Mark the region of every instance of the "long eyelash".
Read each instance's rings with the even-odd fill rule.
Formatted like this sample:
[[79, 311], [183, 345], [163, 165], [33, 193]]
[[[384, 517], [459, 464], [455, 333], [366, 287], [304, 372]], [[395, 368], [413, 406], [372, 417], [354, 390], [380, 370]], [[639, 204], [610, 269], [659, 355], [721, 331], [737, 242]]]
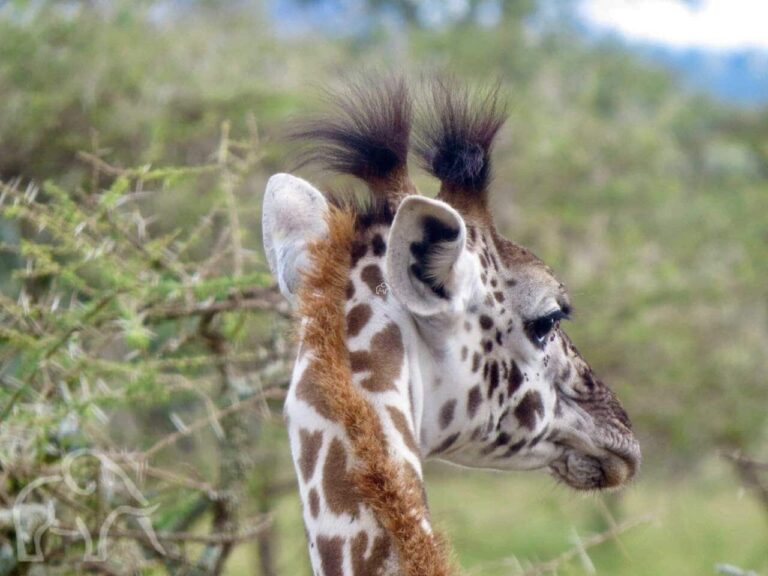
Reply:
[[562, 320], [570, 320], [570, 309], [564, 309], [562, 310], [558, 310], [553, 312], [546, 317], [551, 319], [556, 322]]

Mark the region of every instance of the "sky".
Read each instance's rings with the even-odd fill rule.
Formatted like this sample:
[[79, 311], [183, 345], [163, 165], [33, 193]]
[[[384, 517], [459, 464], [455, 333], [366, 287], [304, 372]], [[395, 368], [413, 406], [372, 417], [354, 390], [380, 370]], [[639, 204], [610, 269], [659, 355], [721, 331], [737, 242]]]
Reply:
[[596, 27], [608, 31], [616, 32], [631, 41], [665, 45], [671, 48], [700, 49], [723, 51], [746, 50], [768, 50], [768, 0], [651, 0], [582, 0], [579, 10], [583, 18]]

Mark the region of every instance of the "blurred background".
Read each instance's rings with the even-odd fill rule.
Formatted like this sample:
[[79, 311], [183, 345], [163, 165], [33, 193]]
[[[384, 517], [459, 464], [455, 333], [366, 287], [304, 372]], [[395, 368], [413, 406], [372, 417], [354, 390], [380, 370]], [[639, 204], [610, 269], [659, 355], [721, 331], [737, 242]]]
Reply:
[[[293, 356], [290, 313], [276, 294], [261, 251], [260, 200], [268, 176], [291, 167], [291, 148], [281, 138], [288, 120], [319, 108], [320, 87], [337, 84], [345, 72], [374, 69], [401, 71], [414, 77], [445, 70], [479, 86], [500, 80], [511, 112], [495, 154], [494, 210], [502, 232], [546, 260], [570, 288], [577, 312], [568, 333], [595, 369], [622, 397], [644, 449], [644, 469], [634, 486], [618, 494], [574, 494], [539, 473], [500, 474], [429, 465], [427, 486], [435, 522], [448, 534], [465, 574], [768, 575], [768, 80], [768, 4], [759, 0], [231, 0], [0, 0], [0, 573], [310, 574], [295, 482], [280, 414]], [[159, 555], [134, 519], [120, 520], [110, 534], [108, 562], [88, 560], [81, 525], [95, 535], [109, 512], [132, 496], [107, 462], [117, 463], [141, 491], [167, 555]], [[19, 546], [30, 550], [49, 506], [68, 534], [44, 533], [42, 563], [20, 562]], [[30, 488], [37, 478], [62, 474], [68, 454], [85, 453], [69, 471], [85, 489], [78, 492], [56, 483]], [[318, 185], [337, 184], [328, 174], [302, 171]], [[419, 172], [416, 184], [434, 194], [435, 182]], [[8, 514], [22, 505], [22, 525]]]

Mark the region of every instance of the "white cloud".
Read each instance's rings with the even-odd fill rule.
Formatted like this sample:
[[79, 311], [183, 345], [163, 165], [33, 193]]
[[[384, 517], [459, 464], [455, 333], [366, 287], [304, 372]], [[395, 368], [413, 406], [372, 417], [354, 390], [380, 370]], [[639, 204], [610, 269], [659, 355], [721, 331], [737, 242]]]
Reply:
[[581, 0], [580, 11], [587, 21], [601, 28], [606, 28], [618, 32], [630, 40], [655, 43], [684, 48], [705, 48], [726, 50], [739, 49], [768, 49], [768, 0], [699, 0], [690, 4], [679, 0]]

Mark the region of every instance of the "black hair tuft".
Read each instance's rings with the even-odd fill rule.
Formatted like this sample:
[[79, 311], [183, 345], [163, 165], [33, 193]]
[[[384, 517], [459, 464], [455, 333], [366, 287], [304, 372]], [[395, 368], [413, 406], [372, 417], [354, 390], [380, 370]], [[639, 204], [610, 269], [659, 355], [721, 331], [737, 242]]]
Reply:
[[326, 99], [330, 105], [331, 112], [297, 125], [290, 135], [291, 140], [306, 141], [308, 145], [299, 158], [300, 165], [318, 163], [336, 172], [353, 175], [368, 182], [385, 181], [395, 176], [401, 176], [406, 167], [410, 138], [412, 111], [410, 94], [404, 79], [397, 77], [372, 77], [364, 76], [350, 82], [342, 91], [326, 93]]
[[506, 107], [499, 99], [499, 85], [483, 90], [472, 90], [449, 79], [437, 78], [430, 82], [430, 92], [429, 105], [421, 115], [417, 136], [416, 151], [423, 161], [425, 169], [441, 180], [444, 188], [457, 192], [470, 193], [484, 197], [491, 179], [491, 152], [494, 139], [506, 120]]

